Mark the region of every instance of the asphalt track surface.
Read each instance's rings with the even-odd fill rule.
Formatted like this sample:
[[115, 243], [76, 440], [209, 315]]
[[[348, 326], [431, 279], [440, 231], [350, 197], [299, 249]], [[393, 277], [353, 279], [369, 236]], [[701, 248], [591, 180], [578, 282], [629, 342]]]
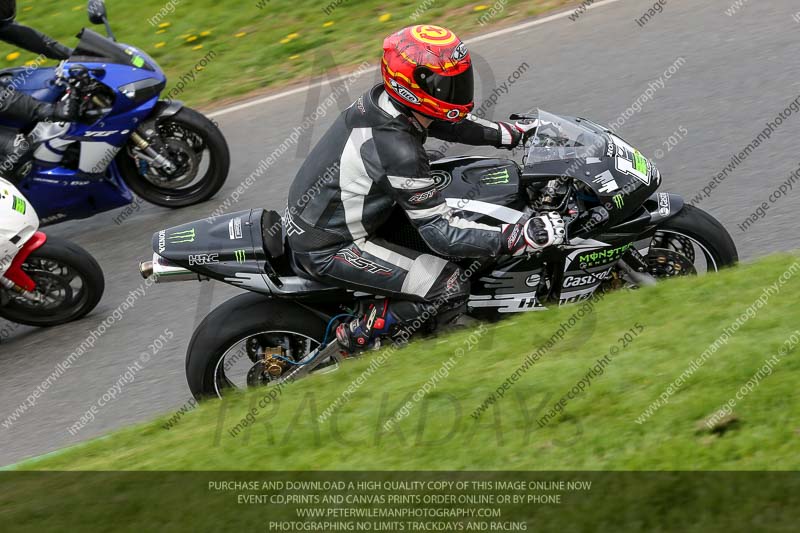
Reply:
[[[800, 94], [800, 24], [791, 16], [800, 10], [795, 1], [747, 2], [733, 17], [725, 14], [735, 0], [672, 0], [642, 28], [636, 22], [652, 3], [622, 0], [590, 9], [574, 22], [566, 17], [475, 42], [469, 49], [492, 66], [490, 72], [476, 60], [480, 75], [479, 102], [526, 61], [530, 67], [486, 115], [497, 119], [538, 106], [551, 112], [584, 116], [605, 124], [615, 121], [638, 99], [642, 109], [630, 115], [618, 132], [648, 156], [664, 153], [657, 161], [665, 180], [661, 189], [693, 197]], [[55, 450], [176, 409], [190, 397], [184, 374], [184, 353], [197, 322], [214, 307], [240, 291], [218, 284], [178, 283], [151, 287], [112, 327], [9, 428], [0, 426], [0, 466]], [[326, 83], [320, 91], [301, 91], [217, 116], [232, 151], [232, 170], [225, 188], [210, 202], [176, 212], [147, 205], [120, 226], [113, 222], [119, 211], [50, 228], [48, 232], [78, 241], [96, 257], [106, 273], [107, 293], [96, 311], [80, 322], [48, 330], [19, 327], [0, 347], [0, 423], [67, 357], [142, 281], [137, 272], [138, 260], [149, 258], [151, 234], [159, 229], [201, 218], [214, 211], [333, 89]], [[793, 114], [700, 204], [728, 227], [744, 260], [800, 247], [796, 210], [800, 193], [793, 191], [770, 206], [765, 218], [744, 233], [736, 227], [799, 167], [800, 113]], [[304, 137], [263, 174], [231, 210], [259, 207], [282, 209], [290, 182], [310, 144], [317, 140], [339, 112], [336, 105]], [[167, 327], [175, 336], [142, 369], [112, 402], [99, 409], [96, 419], [74, 436], [67, 429], [118, 381], [125, 371]], [[343, 108], [378, 79], [374, 69], [360, 78], [339, 101]], [[681, 64], [661, 88], [658, 80], [677, 60]], [[479, 148], [456, 147], [448, 153], [493, 153]], [[641, 97], [655, 83], [653, 97]]]

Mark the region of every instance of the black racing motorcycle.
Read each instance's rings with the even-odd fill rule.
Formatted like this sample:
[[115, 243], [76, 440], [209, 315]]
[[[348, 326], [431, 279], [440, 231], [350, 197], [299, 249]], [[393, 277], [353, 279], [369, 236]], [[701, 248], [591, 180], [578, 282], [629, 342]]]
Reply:
[[[558, 211], [567, 223], [566, 243], [538, 254], [482, 260], [458, 260], [465, 271], [472, 272], [467, 314], [482, 320], [497, 320], [505, 314], [537, 311], [590, 298], [597, 292], [652, 284], [667, 278], [714, 272], [738, 262], [737, 250], [727, 230], [709, 214], [684, 202], [679, 195], [658, 191], [662, 178], [654, 163], [608, 129], [589, 120], [555, 115], [542, 111], [535, 115], [512, 115], [513, 120], [531, 121], [537, 128], [526, 145], [522, 167], [513, 160], [471, 156], [440, 159], [431, 163], [432, 175], [448, 204], [464, 218], [492, 224], [522, 222], [537, 212]], [[153, 237], [154, 259], [139, 265], [143, 276], [157, 281], [218, 280], [249, 291], [224, 303], [208, 315], [195, 332], [188, 348], [186, 370], [190, 389], [197, 398], [223, 395], [226, 388], [276, 384], [334, 367], [343, 357], [331, 340], [336, 321], [361, 313], [373, 296], [326, 285], [310, 277], [293, 260], [279, 213], [255, 208], [210, 220], [201, 220], [157, 232]], [[406, 247], [433, 254], [399, 208], [386, 220], [382, 237]]]

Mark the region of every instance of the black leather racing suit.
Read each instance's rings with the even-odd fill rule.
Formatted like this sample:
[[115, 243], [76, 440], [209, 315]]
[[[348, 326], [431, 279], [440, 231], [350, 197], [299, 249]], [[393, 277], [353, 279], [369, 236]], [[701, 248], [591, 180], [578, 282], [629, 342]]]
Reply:
[[[45, 120], [53, 115], [53, 104], [42, 102], [16, 90], [9, 79], [0, 79], [0, 118], [28, 124]], [[0, 39], [16, 46], [41, 55], [51, 59], [64, 60], [68, 58], [72, 51], [67, 47], [32, 28], [13, 22], [0, 24]], [[19, 131], [14, 128], [0, 126], [0, 157], [4, 160], [8, 159], [9, 155], [19, 151], [19, 146], [24, 146], [23, 139], [19, 137]]]
[[305, 160], [290, 189], [288, 206], [283, 218], [289, 242], [298, 264], [308, 273], [322, 281], [338, 286], [393, 297], [392, 311], [402, 324], [421, 316], [431, 303], [447, 303], [450, 308], [459, 306], [467, 300], [469, 286], [457, 265], [439, 257], [410, 250], [372, 237], [398, 203], [429, 247], [438, 254], [451, 257], [491, 257], [501, 253], [501, 227], [475, 223], [458, 217], [446, 203], [429, 174], [429, 160], [423, 145], [428, 133], [439, 139], [473, 145], [512, 146], [515, 140], [504, 125], [471, 117], [457, 124], [436, 122], [426, 131], [408, 111], [394, 103], [379, 84], [343, 112]]

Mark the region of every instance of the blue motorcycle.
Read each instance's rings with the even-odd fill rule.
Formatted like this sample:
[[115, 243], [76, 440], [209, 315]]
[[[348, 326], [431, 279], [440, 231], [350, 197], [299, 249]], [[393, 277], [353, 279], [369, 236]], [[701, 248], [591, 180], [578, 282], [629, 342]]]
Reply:
[[78, 36], [80, 40], [71, 57], [56, 68], [21, 68], [5, 70], [0, 74], [8, 85], [39, 100], [54, 102], [68, 94], [81, 100], [83, 119], [80, 123], [55, 123], [21, 124], [0, 120], [1, 125], [17, 128], [33, 137], [33, 159], [15, 170], [19, 188], [39, 214], [43, 225], [83, 218], [131, 204], [135, 194], [153, 204], [174, 208], [197, 204], [211, 198], [223, 185], [229, 172], [230, 156], [227, 142], [218, 127], [206, 117], [176, 101], [161, 100], [160, 95], [168, 83], [165, 74], [153, 59], [137, 47], [115, 42], [103, 0], [89, 0], [89, 18], [92, 24], [105, 24], [108, 38], [84, 28]]

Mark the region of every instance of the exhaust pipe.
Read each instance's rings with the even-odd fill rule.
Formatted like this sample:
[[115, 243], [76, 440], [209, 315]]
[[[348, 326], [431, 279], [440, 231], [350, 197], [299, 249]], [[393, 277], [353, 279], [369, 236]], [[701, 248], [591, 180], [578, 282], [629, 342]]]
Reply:
[[153, 275], [153, 262], [151, 261], [139, 262], [139, 269], [140, 273], [144, 279], [146, 279]]
[[139, 262], [139, 271], [144, 279], [152, 278], [155, 283], [162, 283], [184, 281], [206, 281], [210, 278], [176, 265], [155, 253], [152, 261]]

